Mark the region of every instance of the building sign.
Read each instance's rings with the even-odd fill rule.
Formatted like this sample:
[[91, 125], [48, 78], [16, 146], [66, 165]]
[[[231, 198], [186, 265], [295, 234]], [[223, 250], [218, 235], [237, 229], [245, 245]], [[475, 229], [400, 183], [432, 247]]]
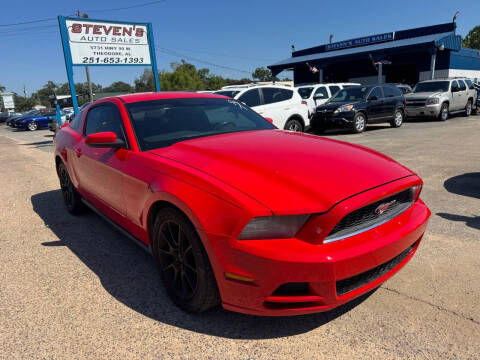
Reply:
[[131, 65], [136, 64], [147, 65], [151, 65], [147, 26], [143, 25], [100, 22], [81, 19], [77, 20], [66, 20], [66, 26], [68, 30], [68, 37], [72, 60], [72, 65], [89, 65], [93, 64], [124, 65]]
[[9, 94], [2, 94], [3, 106], [6, 109], [13, 109], [15, 108], [14, 103], [14, 99], [13, 94], [7, 93]]
[[382, 34], [369, 36], [347, 40], [325, 45], [325, 51], [329, 51], [361, 46], [390, 41], [393, 41], [395, 37], [395, 32], [386, 33]]

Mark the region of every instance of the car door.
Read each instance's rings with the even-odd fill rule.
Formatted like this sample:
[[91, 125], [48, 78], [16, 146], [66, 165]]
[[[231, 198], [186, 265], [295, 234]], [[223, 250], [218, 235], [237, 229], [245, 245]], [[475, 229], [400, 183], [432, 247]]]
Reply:
[[330, 95], [328, 91], [326, 86], [319, 86], [315, 91], [313, 95], [313, 98], [315, 102], [315, 110], [316, 108], [316, 107], [325, 103], [330, 97]]
[[458, 80], [459, 87], [460, 91], [459, 92], [460, 96], [459, 97], [459, 110], [466, 108], [466, 106], [468, 99], [468, 90], [469, 90], [464, 80]]
[[454, 111], [459, 110], [461, 105], [462, 99], [462, 95], [460, 92], [460, 88], [458, 83], [456, 80], [451, 82], [451, 90], [452, 100], [450, 106], [450, 110]]
[[394, 117], [394, 113], [396, 109], [396, 106], [398, 99], [394, 91], [393, 87], [385, 85], [386, 86], [382, 86], [384, 97], [384, 106], [383, 110], [384, 114], [383, 116], [385, 117], [392, 118]]
[[371, 123], [375, 122], [380, 119], [382, 119], [385, 113], [384, 106], [383, 94], [380, 86], [376, 86], [372, 88], [367, 98], [367, 111], [368, 121]]
[[105, 102], [90, 108], [86, 116], [82, 139], [74, 146], [75, 159], [74, 164], [74, 170], [77, 177], [79, 190], [87, 196], [92, 201], [99, 202], [123, 216], [126, 212], [123, 190], [123, 169], [129, 150], [125, 149], [104, 148], [100, 148], [88, 146], [85, 142], [86, 137], [91, 134], [101, 132], [113, 132], [128, 145], [123, 123], [119, 110], [115, 104], [109, 102]]
[[301, 102], [300, 98], [297, 104], [293, 104], [291, 100], [293, 96], [293, 90], [271, 87], [264, 87], [260, 89], [263, 101], [262, 110], [264, 112], [264, 116], [272, 119], [275, 126], [281, 129], [284, 129], [286, 123], [291, 115], [298, 112], [296, 108], [296, 105], [305, 107], [301, 109], [308, 110]]

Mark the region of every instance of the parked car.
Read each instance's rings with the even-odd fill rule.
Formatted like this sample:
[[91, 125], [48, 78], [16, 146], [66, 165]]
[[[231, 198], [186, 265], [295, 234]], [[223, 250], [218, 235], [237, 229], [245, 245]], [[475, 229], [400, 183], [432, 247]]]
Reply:
[[230, 86], [215, 92], [215, 94], [227, 96], [237, 100], [251, 108], [264, 117], [272, 119], [274, 125], [281, 129], [293, 131], [304, 131], [309, 124], [308, 110], [307, 106], [298, 93], [291, 88], [286, 86], [274, 85], [245, 85], [234, 87]]
[[14, 127], [20, 129], [28, 130], [33, 131], [43, 128], [47, 128], [50, 120], [56, 113], [55, 109], [47, 111], [37, 110], [39, 111], [29, 115], [23, 116], [14, 121]]
[[14, 115], [8, 118], [7, 118], [6, 122], [5, 122], [7, 126], [13, 127], [14, 125], [14, 121], [18, 119], [23, 116], [27, 116], [29, 114], [33, 114], [38, 110], [32, 110], [25, 112], [21, 113], [18, 115]]
[[362, 85], [358, 83], [331, 83], [329, 84], [322, 84], [300, 85], [295, 88], [301, 97], [307, 103], [309, 114], [309, 118], [311, 118], [315, 112], [317, 106], [325, 103], [332, 96], [339, 90], [348, 87]]
[[368, 124], [382, 123], [387, 122], [393, 127], [400, 127], [405, 117], [405, 99], [403, 94], [396, 86], [387, 84], [376, 84], [372, 85], [348, 87], [339, 91], [323, 105], [318, 106], [311, 122], [312, 129], [317, 132], [322, 132], [329, 128], [349, 128], [355, 133], [360, 133], [364, 131]]
[[463, 113], [467, 116], [471, 116], [474, 101], [476, 97], [476, 93], [474, 89], [470, 89], [466, 84], [466, 79], [462, 78], [451, 78], [453, 79], [430, 80], [419, 82], [414, 88], [411, 93], [406, 95], [406, 112], [408, 117], [432, 117], [444, 121], [452, 114]]
[[66, 210], [78, 215], [86, 204], [106, 218], [153, 255], [167, 292], [178, 306], [187, 311], [197, 313], [221, 304], [228, 310], [260, 315], [294, 315], [330, 310], [378, 287], [407, 263], [416, 252], [425, 230], [430, 211], [419, 197], [423, 182], [415, 173], [382, 154], [363, 147], [313, 135], [281, 131], [241, 102], [216, 95], [181, 92], [159, 92], [126, 95], [98, 100], [78, 114], [70, 124], [61, 128], [56, 135], [54, 156]]
[[0, 115], [0, 123], [6, 122], [9, 118], [22, 115], [20, 113], [12, 112], [1, 112]]
[[412, 92], [412, 87], [410, 86], [411, 85], [398, 83], [394, 83], [390, 85], [394, 85], [401, 90], [403, 94], [407, 94]]

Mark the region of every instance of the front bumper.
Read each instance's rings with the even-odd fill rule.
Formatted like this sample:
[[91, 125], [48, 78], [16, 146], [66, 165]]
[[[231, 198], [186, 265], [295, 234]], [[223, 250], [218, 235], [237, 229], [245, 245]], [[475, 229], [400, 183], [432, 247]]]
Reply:
[[[242, 241], [206, 233], [217, 254], [223, 254], [220, 258], [221, 272], [215, 271], [224, 309], [256, 315], [279, 316], [296, 315], [327, 311], [352, 300], [377, 287], [403, 267], [412, 257], [416, 251], [425, 231], [430, 212], [422, 201], [418, 200], [406, 211], [384, 224], [357, 235], [327, 244], [314, 244], [299, 239], [253, 240]], [[278, 291], [282, 285], [292, 283], [307, 283], [307, 292], [285, 294]], [[225, 272], [235, 273], [255, 280], [251, 282], [246, 282], [225, 278]], [[315, 215], [306, 223], [315, 222]]]
[[354, 111], [344, 112], [339, 113], [329, 112], [324, 112], [318, 111], [312, 116], [311, 124], [313, 128], [318, 128], [322, 127], [326, 128], [333, 127], [348, 127], [352, 126], [355, 113]]
[[440, 104], [437, 104], [433, 105], [428, 105], [417, 107], [406, 106], [405, 109], [407, 118], [408, 117], [438, 117], [440, 113], [441, 109], [441, 105]]

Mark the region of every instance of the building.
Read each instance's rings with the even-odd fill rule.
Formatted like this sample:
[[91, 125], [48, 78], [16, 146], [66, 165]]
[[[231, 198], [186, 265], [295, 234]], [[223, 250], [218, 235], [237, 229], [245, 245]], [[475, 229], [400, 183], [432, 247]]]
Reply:
[[364, 84], [380, 82], [415, 84], [419, 81], [433, 78], [463, 76], [480, 79], [480, 50], [461, 48], [461, 37], [455, 33], [456, 23], [443, 24], [368, 36], [313, 47], [292, 52], [292, 57], [268, 66], [274, 76], [285, 70], [293, 70], [295, 85], [307, 83], [338, 82], [358, 82]]

